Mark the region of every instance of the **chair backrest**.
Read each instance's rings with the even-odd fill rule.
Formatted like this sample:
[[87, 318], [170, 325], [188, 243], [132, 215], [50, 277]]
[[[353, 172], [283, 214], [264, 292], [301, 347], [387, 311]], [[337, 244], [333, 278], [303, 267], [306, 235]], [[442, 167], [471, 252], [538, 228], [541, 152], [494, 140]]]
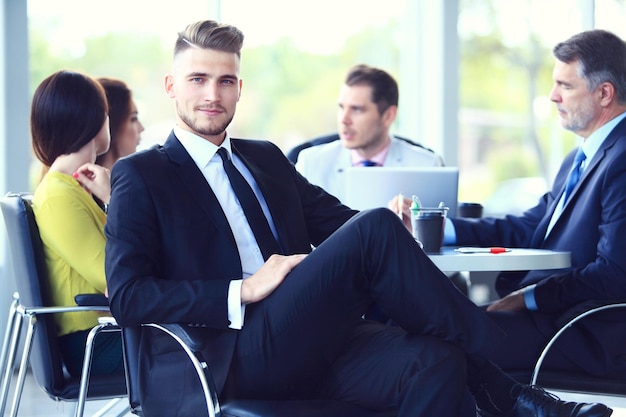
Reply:
[[[20, 297], [20, 304], [29, 307], [42, 307], [51, 305], [48, 298], [48, 274], [44, 256], [42, 243], [31, 205], [31, 195], [27, 193], [8, 193], [0, 202], [7, 231], [17, 289]], [[38, 316], [38, 322], [30, 358], [31, 369], [38, 384], [52, 397], [64, 398], [64, 391], [66, 383], [54, 317], [48, 314]]]
[[[338, 140], [339, 140], [339, 134], [336, 133], [318, 137], [307, 141], [292, 148], [286, 155], [289, 160], [294, 164], [297, 162], [299, 153], [303, 150], [310, 147], [332, 142]], [[434, 153], [433, 150], [422, 145], [407, 138], [395, 135], [393, 136], [398, 139], [406, 142], [414, 146], [420, 147], [424, 149]]]

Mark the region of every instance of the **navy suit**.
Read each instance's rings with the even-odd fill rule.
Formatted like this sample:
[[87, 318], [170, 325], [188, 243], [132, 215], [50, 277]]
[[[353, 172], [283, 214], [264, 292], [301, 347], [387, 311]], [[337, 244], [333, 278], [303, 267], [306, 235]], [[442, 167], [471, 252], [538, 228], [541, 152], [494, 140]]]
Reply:
[[[458, 244], [541, 248], [571, 252], [572, 267], [562, 270], [532, 271], [513, 273], [503, 273], [497, 278], [496, 287], [501, 296], [536, 282], [535, 296], [540, 312], [511, 315], [493, 315], [510, 335], [500, 351], [498, 362], [504, 369], [530, 366], [529, 359], [536, 356], [539, 345], [555, 331], [555, 326], [562, 323], [570, 310], [589, 300], [609, 301], [626, 299], [626, 120], [622, 120], [606, 138], [585, 170], [549, 234], [545, 236], [550, 220], [563, 191], [575, 154], [574, 150], [566, 157], [554, 181], [553, 188], [541, 198], [538, 205], [519, 216], [507, 216], [501, 219], [490, 218], [477, 220], [454, 219]], [[567, 349], [564, 357], [548, 357], [546, 366], [581, 369], [597, 374], [613, 374], [626, 372], [626, 334], [623, 330], [625, 320], [622, 312], [612, 312], [603, 315], [567, 332], [564, 344]]]
[[[190, 323], [202, 325], [208, 341], [205, 353], [222, 395], [268, 398], [340, 398], [376, 408], [400, 407], [400, 415], [457, 415], [464, 392], [465, 353], [487, 354], [503, 334], [485, 314], [452, 286], [446, 276], [432, 264], [397, 217], [385, 208], [358, 213], [340, 204], [335, 198], [305, 180], [277, 147], [269, 142], [232, 139], [232, 148], [254, 176], [268, 204], [285, 254], [312, 252], [267, 299], [247, 306], [243, 330], [228, 329], [227, 293], [230, 280], [242, 278], [241, 264], [232, 232], [216, 198], [202, 174], [173, 133], [164, 144], [117, 161], [112, 173], [112, 193], [107, 224], [106, 266], [111, 311], [122, 326], [134, 326], [143, 322]], [[145, 330], [142, 339], [140, 390], [144, 410], [157, 410], [158, 415], [192, 415], [197, 392], [190, 389], [194, 377], [183, 356], [162, 339]], [[373, 301], [403, 327], [394, 328], [360, 318]]]

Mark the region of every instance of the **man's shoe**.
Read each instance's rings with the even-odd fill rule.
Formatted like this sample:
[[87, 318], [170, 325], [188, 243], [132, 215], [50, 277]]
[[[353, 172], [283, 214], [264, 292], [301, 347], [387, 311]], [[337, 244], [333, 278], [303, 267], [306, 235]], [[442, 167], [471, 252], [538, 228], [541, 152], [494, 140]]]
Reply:
[[511, 411], [498, 415], [491, 414], [481, 410], [479, 416], [486, 417], [592, 417], [608, 417], [612, 415], [613, 410], [605, 405], [598, 403], [586, 403], [566, 402], [538, 387], [532, 386], [523, 386]]

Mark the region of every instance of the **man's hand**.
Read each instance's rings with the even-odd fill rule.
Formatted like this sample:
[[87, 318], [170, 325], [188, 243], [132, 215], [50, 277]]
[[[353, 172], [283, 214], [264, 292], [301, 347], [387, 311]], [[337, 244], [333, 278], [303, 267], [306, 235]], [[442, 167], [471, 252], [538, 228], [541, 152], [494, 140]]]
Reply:
[[253, 303], [264, 299], [270, 294], [282, 283], [284, 279], [307, 255], [303, 254], [291, 255], [287, 256], [275, 254], [271, 256], [257, 272], [243, 281], [241, 289], [241, 300], [243, 304]]
[[[405, 225], [410, 233], [413, 233], [411, 221], [411, 213], [410, 208], [413, 201], [409, 198], [405, 197], [400, 194], [393, 197], [388, 203], [388, 208], [398, 215], [401, 210], [402, 214], [402, 220]], [[402, 201], [399, 201], [399, 198], [402, 198]]]
[[487, 307], [487, 311], [520, 311], [526, 308], [524, 299], [523, 290], [518, 290], [509, 294], [503, 298], [496, 301], [492, 304]]

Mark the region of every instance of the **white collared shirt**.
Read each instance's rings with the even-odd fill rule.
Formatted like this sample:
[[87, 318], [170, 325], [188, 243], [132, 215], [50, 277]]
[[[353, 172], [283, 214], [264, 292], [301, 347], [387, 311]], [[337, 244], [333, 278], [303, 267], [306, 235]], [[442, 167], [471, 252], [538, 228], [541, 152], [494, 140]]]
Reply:
[[[244, 279], [255, 273], [264, 263], [263, 256], [241, 206], [234, 193], [223, 167], [222, 159], [217, 153], [218, 147], [207, 140], [177, 126], [173, 130], [177, 137], [203, 174], [221, 206], [233, 233], [241, 261], [243, 274], [242, 279], [230, 281], [228, 299], [228, 316], [231, 328], [239, 329], [243, 327], [245, 307], [241, 302], [241, 285]], [[252, 175], [238, 157], [231, 152], [231, 143], [228, 134], [221, 146], [227, 150], [234, 164], [251, 186], [257, 197], [266, 216], [275, 238], [277, 234], [266, 202]]]

